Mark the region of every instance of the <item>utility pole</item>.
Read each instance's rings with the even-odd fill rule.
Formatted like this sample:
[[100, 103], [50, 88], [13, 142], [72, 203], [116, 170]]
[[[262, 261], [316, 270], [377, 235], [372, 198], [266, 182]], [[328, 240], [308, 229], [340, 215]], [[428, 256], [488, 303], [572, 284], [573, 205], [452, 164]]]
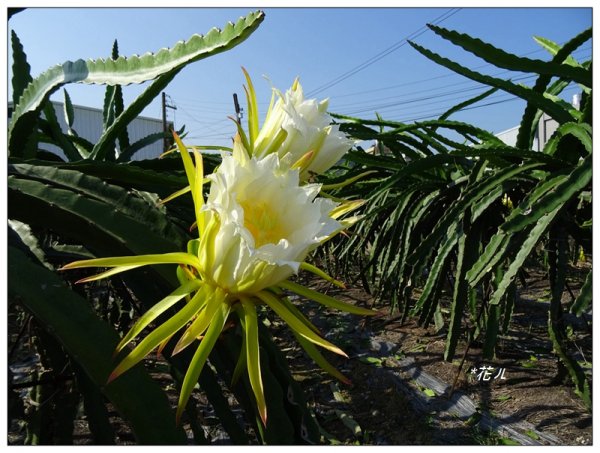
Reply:
[[176, 106], [171, 104], [167, 104], [166, 98], [167, 96], [165, 92], [162, 92], [162, 123], [164, 136], [163, 139], [163, 152], [166, 152], [168, 150], [170, 141], [168, 137], [169, 137], [168, 133], [169, 133], [167, 122], [167, 108], [170, 108], [174, 110], [178, 110]]
[[236, 93], [233, 93], [233, 97], [235, 110], [236, 114], [236, 120], [239, 125], [241, 125], [242, 112], [240, 107], [239, 105], [238, 98]]

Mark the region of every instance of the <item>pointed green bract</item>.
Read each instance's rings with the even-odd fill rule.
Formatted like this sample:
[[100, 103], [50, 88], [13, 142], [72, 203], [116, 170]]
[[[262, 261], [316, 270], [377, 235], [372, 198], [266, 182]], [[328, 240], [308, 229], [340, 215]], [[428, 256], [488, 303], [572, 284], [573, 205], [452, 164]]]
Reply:
[[202, 208], [204, 205], [204, 198], [202, 190], [203, 190], [204, 174], [203, 164], [201, 154], [196, 150], [194, 150], [195, 166], [195, 174], [192, 192], [194, 199], [195, 215], [199, 233], [201, 236], [205, 230], [204, 212], [202, 212]]
[[292, 331], [294, 335], [302, 347], [306, 352], [312, 360], [313, 360], [325, 371], [334, 377], [347, 385], [351, 385], [351, 381], [346, 377], [327, 361], [313, 343], [307, 340], [303, 337], [294, 331]]
[[290, 301], [288, 297], [284, 297], [283, 295], [277, 295], [278, 299], [282, 305], [301, 321], [304, 325], [310, 329], [318, 335], [322, 335], [318, 328], [314, 324]]
[[[245, 334], [242, 337], [242, 342], [238, 358], [236, 365], [232, 374], [231, 382], [231, 386], [235, 386], [239, 380], [243, 372], [247, 367], [246, 339]], [[234, 304], [233, 308], [236, 312], [238, 316], [242, 330], [245, 331], [246, 326], [245, 321], [245, 313], [241, 305], [242, 304]]]
[[[143, 255], [123, 257], [100, 258], [88, 260], [76, 261], [63, 266], [60, 270], [65, 270], [81, 268], [96, 267], [129, 267], [133, 266], [138, 267], [147, 265], [164, 264], [186, 264], [198, 269], [201, 267], [198, 258], [188, 253], [178, 252], [172, 252], [173, 253]], [[128, 269], [123, 269], [123, 271]]]
[[267, 147], [265, 151], [262, 151], [263, 146], [259, 149], [254, 149], [254, 153], [262, 152], [263, 155], [268, 155], [275, 152], [279, 149], [286, 139], [288, 135], [288, 133], [285, 129], [281, 128], [277, 133], [272, 143]]
[[204, 333], [209, 326], [216, 312], [225, 301], [225, 294], [219, 288], [213, 289], [212, 288], [204, 294], [205, 300], [201, 302], [201, 310], [180, 339], [173, 350], [173, 355], [178, 353], [188, 346], [201, 335]]
[[116, 351], [118, 352], [130, 342], [150, 324], [154, 320], [168, 309], [186, 296], [201, 288], [203, 284], [200, 280], [193, 280], [181, 286], [166, 297], [157, 303], [140, 317], [123, 338], [116, 347]]
[[246, 69], [242, 67], [243, 72], [248, 86], [245, 90], [246, 94], [248, 110], [247, 114], [248, 122], [250, 152], [252, 155], [254, 144], [259, 132], [259, 128], [258, 105], [256, 97], [256, 93], [251, 79]]
[[180, 423], [182, 413], [188, 401], [194, 387], [197, 383], [201, 372], [216, 341], [221, 333], [230, 310], [229, 304], [221, 304], [216, 312], [206, 333], [194, 355], [184, 378], [180, 394], [176, 415], [177, 424]]
[[187, 186], [183, 188], [164, 198], [160, 201], [160, 204], [165, 204], [170, 201], [171, 201], [176, 198], [187, 193], [191, 192], [191, 186]]
[[91, 276], [83, 278], [77, 281], [77, 283], [85, 283], [95, 281], [109, 277], [113, 275], [135, 269], [143, 265], [132, 265], [130, 266], [118, 266], [96, 275]]
[[310, 272], [315, 275], [316, 275], [329, 282], [341, 288], [345, 288], [345, 284], [342, 282], [335, 279], [317, 267], [306, 262], [302, 262], [300, 265], [300, 269]]
[[234, 138], [234, 142], [237, 141], [241, 142], [242, 145], [245, 150], [250, 150], [250, 144], [247, 136], [245, 132], [240, 123], [237, 122], [234, 118], [230, 117], [229, 117], [235, 124], [237, 129], [237, 133], [235, 137]]
[[340, 183], [330, 184], [326, 184], [322, 186], [321, 190], [328, 191], [326, 190], [340, 189], [354, 183], [355, 182], [366, 177], [367, 176], [376, 173], [376, 171], [372, 170], [371, 171], [367, 171], [359, 174], [353, 177], [346, 179]]
[[365, 200], [353, 200], [351, 201], [343, 201], [330, 212], [330, 216], [335, 219], [337, 219], [348, 213], [353, 211], [359, 208], [365, 204]]
[[308, 167], [308, 166], [313, 159], [315, 154], [313, 151], [309, 151], [297, 160], [290, 168], [294, 170], [297, 169], [301, 171], [303, 170], [301, 169]]
[[267, 291], [261, 291], [256, 295], [280, 316], [290, 327], [293, 330], [308, 340], [331, 351], [346, 357], [348, 356], [340, 349], [326, 340], [320, 337], [307, 327], [285, 307], [279, 303], [279, 300], [274, 295]]
[[261, 375], [258, 330], [258, 320], [255, 305], [246, 298], [242, 298], [241, 302], [245, 316], [245, 343], [246, 349], [248, 374], [251, 386], [256, 399], [260, 417], [265, 426], [267, 423], [267, 409]]
[[195, 167], [187, 149], [187, 148], [183, 143], [178, 135], [174, 133], [173, 136], [177, 146], [177, 148], [182, 159], [183, 164], [188, 181], [190, 186], [189, 186], [192, 191], [192, 198], [196, 204], [196, 197], [197, 193], [194, 191], [195, 187], [196, 172]]
[[339, 301], [333, 297], [325, 295], [290, 281], [286, 281], [279, 284], [278, 286], [282, 288], [287, 289], [297, 294], [308, 298], [329, 307], [355, 314], [362, 315], [374, 315], [378, 313], [375, 311]]
[[109, 382], [113, 380], [139, 362], [162, 342], [183, 327], [199, 310], [199, 298], [202, 297], [202, 292], [197, 292], [195, 296], [177, 313], [146, 336], [119, 364], [113, 371], [109, 378]]

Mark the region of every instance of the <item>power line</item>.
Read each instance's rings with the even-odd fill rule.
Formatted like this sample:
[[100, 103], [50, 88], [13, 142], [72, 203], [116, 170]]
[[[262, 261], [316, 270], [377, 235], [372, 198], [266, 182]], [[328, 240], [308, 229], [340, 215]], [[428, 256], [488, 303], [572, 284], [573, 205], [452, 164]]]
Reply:
[[[461, 110], [461, 112], [464, 111], [476, 109], [509, 102], [518, 101], [520, 100], [523, 101], [523, 99], [515, 96], [511, 96], [511, 97], [479, 105], [467, 107]], [[425, 114], [425, 111], [423, 116], [404, 118], [397, 120], [400, 122], [406, 123], [411, 122], [432, 118], [437, 118], [447, 110], [439, 111], [439, 110], [435, 113]]]
[[[421, 93], [431, 93], [433, 91], [455, 86], [470, 85], [470, 87], [462, 89], [462, 91], [472, 91], [482, 87], [482, 85], [469, 79], [463, 79], [462, 81], [437, 87], [423, 89], [393, 96], [388, 96], [381, 98], [370, 98], [365, 101], [360, 101], [343, 104], [339, 104], [336, 102], [332, 108], [338, 111], [354, 106], [359, 107], [366, 106], [373, 106], [375, 101], [390, 101], [390, 100], [404, 97], [408, 95], [415, 95]], [[536, 74], [524, 73], [524, 75], [518, 77], [514, 77], [510, 80], [517, 81], [525, 80], [536, 77]], [[443, 96], [455, 93], [455, 91], [434, 94], [426, 97], [413, 99], [414, 101], [425, 100], [437, 96]], [[508, 73], [515, 73], [515, 71], [509, 70], [504, 70], [488, 75], [495, 77]], [[459, 75], [454, 73], [445, 76]], [[336, 96], [335, 99], [338, 99], [343, 96]], [[365, 107], [365, 109], [359, 111], [369, 110]], [[585, 51], [590, 49], [581, 49]], [[378, 107], [370, 107], [374, 109]]]
[[[424, 118], [416, 115], [424, 115], [428, 118], [438, 117], [452, 107], [452, 104], [448, 104], [422, 110], [414, 111], [408, 111], [405, 109], [396, 110], [387, 112], [386, 115], [403, 115], [403, 117], [397, 118], [397, 121], [407, 122], [410, 121], [414, 121]], [[490, 96], [485, 100], [489, 101], [494, 100], [493, 102], [488, 102], [484, 104], [479, 103], [475, 105], [463, 108], [459, 111], [465, 111], [507, 102], [510, 100], [520, 100], [526, 103], [526, 101], [519, 97], [508, 93], [501, 92]], [[562, 93], [578, 88], [575, 84], [564, 89]]]
[[[400, 117], [402, 122], [409, 121], [413, 121], [422, 117], [422, 115], [438, 117], [451, 107], [446, 106], [437, 106], [433, 107], [429, 107], [425, 109], [414, 111], [404, 112]], [[482, 104], [466, 107], [460, 111], [469, 110], [475, 107], [478, 107], [486, 105], [492, 105], [513, 99], [515, 100], [522, 99], [512, 95], [508, 95], [505, 93], [501, 93], [497, 95], [487, 98], [489, 102], [486, 104]]]
[[[370, 93], [381, 91], [423, 83], [449, 77], [458, 76], [457, 73], [452, 72], [450, 73], [436, 76], [393, 85], [350, 93], [347, 93], [335, 95], [331, 95], [331, 97], [336, 99]], [[545, 51], [543, 48], [541, 48], [519, 55], [522, 57]], [[476, 70], [481, 69], [490, 66], [495, 66], [491, 63], [486, 63], [475, 67], [471, 69]], [[579, 48], [574, 51], [573, 55], [581, 52], [591, 50], [590, 46], [585, 48]], [[506, 70], [502, 73], [511, 72], [510, 70]], [[562, 43], [558, 45], [564, 44]]]
[[[361, 113], [366, 111], [383, 109], [403, 104], [438, 98], [448, 96], [460, 92], [467, 92], [480, 89], [485, 86], [467, 79], [462, 81], [437, 87], [414, 91], [395, 96], [388, 96], [383, 98], [369, 99], [366, 101], [361, 101], [344, 104], [336, 104], [332, 107], [337, 113], [346, 110], [346, 114], [352, 114]], [[523, 81], [535, 78], [538, 75], [529, 73], [522, 73], [522, 75], [510, 78], [513, 81]], [[449, 87], [463, 85], [470, 85], [459, 90], [431, 93], [434, 91]], [[503, 70], [489, 75], [493, 77], [502, 75], [508, 73], [515, 73], [515, 71], [509, 70]], [[429, 93], [429, 95], [422, 97], [406, 99], [406, 95], [415, 95], [421, 93]], [[590, 50], [589, 47], [584, 49], [578, 49], [573, 54]], [[372, 103], [376, 101], [389, 101], [383, 104]], [[393, 102], [388, 102], [397, 98], [403, 99], [401, 101]], [[348, 112], [349, 107], [355, 107]], [[478, 67], [488, 66], [491, 64], [487, 64]], [[457, 75], [459, 74], [449, 74], [446, 76]], [[537, 51], [526, 53], [528, 55]]]
[[[329, 88], [338, 84], [376, 62], [407, 44], [408, 40], [417, 38], [430, 29], [425, 25], [396, 43], [360, 64], [351, 69], [343, 74], [307, 93], [307, 96], [313, 96]], [[453, 8], [435, 19], [431, 22], [436, 25], [447, 19], [461, 10], [461, 8]]]
[[[342, 110], [352, 107], [356, 108], [360, 107], [363, 110], [373, 108], [377, 108], [377, 106], [394, 105], [402, 104], [426, 100], [438, 97], [442, 97], [460, 92], [471, 91], [481, 89], [483, 85], [479, 84], [472, 86], [450, 91], [440, 92], [435, 92], [447, 87], [463, 85], [467, 84], [471, 81], [464, 81], [453, 84], [446, 85], [442, 87], [438, 87], [415, 91], [394, 96], [390, 96], [383, 98], [370, 99], [346, 104], [335, 104], [336, 110]], [[405, 99], [409, 95], [417, 95], [421, 93], [430, 93], [426, 96], [415, 98]], [[394, 99], [401, 99], [401, 101], [393, 102], [388, 102], [384, 104], [373, 104], [374, 102], [381, 101], [390, 101]]]
[[[377, 111], [402, 105], [411, 104], [419, 102], [421, 106], [424, 104], [420, 102], [435, 99], [437, 100], [428, 104], [437, 104], [447, 102], [447, 100], [442, 100], [441, 98], [460, 93], [467, 93], [475, 91], [481, 91], [481, 94], [490, 87], [478, 84], [474, 86], [439, 93], [435, 93], [425, 96], [407, 99], [405, 98], [399, 101], [385, 103], [383, 104], [373, 104], [357, 109], [351, 110], [348, 114], [355, 114], [373, 110], [373, 111]], [[524, 75], [524, 76], [513, 78], [512, 81], [522, 81], [534, 78], [536, 75]], [[463, 99], [467, 96], [459, 96], [451, 99]]]
[[189, 109], [201, 112], [216, 114], [222, 113], [223, 114], [231, 114], [231, 108], [227, 109], [223, 108], [217, 108], [203, 105], [201, 101], [196, 103], [192, 102], [182, 102], [177, 99], [177, 104], [185, 106]]
[[[521, 101], [526, 102], [525, 100], [515, 95], [508, 94], [501, 99], [492, 102], [488, 102], [484, 104], [475, 105], [463, 108], [460, 112], [482, 108], [514, 101]], [[413, 116], [402, 118], [396, 121], [405, 122], [418, 121], [423, 119], [434, 118], [438, 117], [448, 110], [447, 108], [443, 110], [436, 109], [436, 113], [432, 113], [426, 114], [426, 111], [422, 112], [425, 115], [417, 117]], [[563, 92], [569, 91], [578, 88], [574, 85], [564, 89]], [[416, 112], [412, 115], [419, 114], [419, 112]]]
[[188, 111], [184, 108], [179, 105], [181, 111], [195, 122], [199, 124], [201, 127], [218, 134], [224, 133], [224, 128], [220, 128], [222, 129], [212, 127], [223, 122], [227, 121], [231, 122], [227, 118], [213, 122], [208, 122], [202, 121], [198, 119]]

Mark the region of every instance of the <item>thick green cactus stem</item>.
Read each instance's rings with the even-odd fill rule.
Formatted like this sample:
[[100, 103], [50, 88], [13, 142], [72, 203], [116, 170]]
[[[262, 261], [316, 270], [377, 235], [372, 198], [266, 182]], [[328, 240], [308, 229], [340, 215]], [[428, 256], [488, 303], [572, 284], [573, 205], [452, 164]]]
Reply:
[[205, 35], [194, 35], [187, 41], [178, 43], [170, 49], [162, 49], [155, 53], [147, 53], [141, 56], [134, 55], [128, 58], [120, 57], [115, 60], [107, 59], [69, 61], [51, 68], [32, 81], [25, 89], [14, 111], [9, 128], [9, 153], [14, 156], [21, 156], [23, 146], [34, 131], [35, 121], [41, 108], [53, 93], [65, 84], [74, 83], [117, 85], [139, 84], [178, 71], [188, 64], [229, 49], [244, 41], [258, 27], [264, 17], [263, 11], [256, 11], [238, 20], [235, 24], [229, 23], [221, 30], [214, 28]]

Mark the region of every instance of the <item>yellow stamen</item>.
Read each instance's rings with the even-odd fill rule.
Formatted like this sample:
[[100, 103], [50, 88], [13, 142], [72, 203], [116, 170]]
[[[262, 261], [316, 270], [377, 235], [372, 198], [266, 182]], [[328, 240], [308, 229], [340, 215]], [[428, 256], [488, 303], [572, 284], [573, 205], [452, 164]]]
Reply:
[[245, 201], [240, 203], [244, 211], [244, 225], [250, 232], [254, 238], [256, 248], [269, 243], [277, 244], [279, 240], [285, 237], [285, 231], [279, 217], [278, 213], [273, 211], [273, 207], [266, 203], [253, 203], [250, 201]]

